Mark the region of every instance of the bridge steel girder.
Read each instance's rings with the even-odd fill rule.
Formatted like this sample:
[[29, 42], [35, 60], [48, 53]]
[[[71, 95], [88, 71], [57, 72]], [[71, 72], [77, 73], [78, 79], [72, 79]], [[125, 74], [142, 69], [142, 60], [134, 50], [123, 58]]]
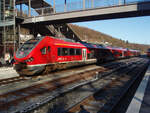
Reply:
[[131, 17], [146, 16], [150, 15], [150, 2], [144, 2], [140, 3], [137, 3], [125, 5], [116, 6], [103, 8], [90, 9], [86, 10], [75, 11], [62, 13], [58, 13], [54, 14], [41, 16], [33, 17], [26, 18], [22, 24], [31, 24], [36, 23], [49, 25], [48, 24], [66, 23], [79, 22], [85, 21], [102, 20], [108, 19], [123, 18]]

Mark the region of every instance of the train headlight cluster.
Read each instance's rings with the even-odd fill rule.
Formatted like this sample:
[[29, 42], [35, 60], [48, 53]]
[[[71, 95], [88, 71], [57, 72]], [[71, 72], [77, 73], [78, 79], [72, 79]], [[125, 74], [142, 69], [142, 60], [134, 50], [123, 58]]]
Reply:
[[34, 58], [32, 57], [24, 61], [26, 62], [30, 62], [34, 60]]

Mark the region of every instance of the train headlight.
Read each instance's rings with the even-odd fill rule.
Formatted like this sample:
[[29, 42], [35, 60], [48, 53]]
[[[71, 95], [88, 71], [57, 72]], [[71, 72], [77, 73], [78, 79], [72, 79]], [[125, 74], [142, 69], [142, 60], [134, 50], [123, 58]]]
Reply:
[[34, 60], [32, 56], [31, 58], [30, 58], [24, 61], [26, 62], [30, 62]]

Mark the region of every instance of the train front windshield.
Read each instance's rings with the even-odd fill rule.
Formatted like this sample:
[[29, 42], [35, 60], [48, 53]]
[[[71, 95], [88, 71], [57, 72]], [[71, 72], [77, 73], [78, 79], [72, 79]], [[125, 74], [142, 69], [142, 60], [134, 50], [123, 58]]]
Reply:
[[39, 38], [37, 39], [31, 39], [27, 41], [20, 47], [16, 53], [16, 57], [21, 58], [26, 57], [38, 43], [40, 41]]

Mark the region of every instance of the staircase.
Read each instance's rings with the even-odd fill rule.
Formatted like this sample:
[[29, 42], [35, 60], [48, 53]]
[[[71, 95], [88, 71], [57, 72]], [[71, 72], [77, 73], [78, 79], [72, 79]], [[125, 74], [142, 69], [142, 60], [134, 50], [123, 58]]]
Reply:
[[59, 24], [57, 25], [53, 25], [55, 29], [61, 33], [64, 37], [75, 40], [75, 41], [80, 42], [81, 41], [78, 35], [72, 30], [71, 26], [68, 25], [70, 24]]
[[[37, 31], [36, 32], [40, 33], [42, 35], [49, 35], [60, 38], [68, 38], [72, 39], [76, 41], [80, 41], [80, 40], [79, 36], [75, 33], [69, 25], [70, 24], [57, 24], [47, 25], [47, 26], [39, 24], [37, 28]], [[32, 1], [31, 4], [32, 8], [36, 10], [35, 11], [39, 14], [40, 14], [42, 13], [38, 10], [35, 9], [40, 8], [44, 8], [44, 6], [38, 5], [40, 4], [35, 1]], [[45, 1], [39, 0], [39, 2], [42, 1], [43, 3], [44, 5], [45, 3], [45, 7], [51, 7], [52, 9], [52, 6]], [[50, 12], [52, 13], [53, 11], [51, 10]], [[31, 31], [34, 32], [36, 31]], [[28, 5], [27, 3], [26, 5]], [[31, 29], [33, 29], [32, 27]]]

